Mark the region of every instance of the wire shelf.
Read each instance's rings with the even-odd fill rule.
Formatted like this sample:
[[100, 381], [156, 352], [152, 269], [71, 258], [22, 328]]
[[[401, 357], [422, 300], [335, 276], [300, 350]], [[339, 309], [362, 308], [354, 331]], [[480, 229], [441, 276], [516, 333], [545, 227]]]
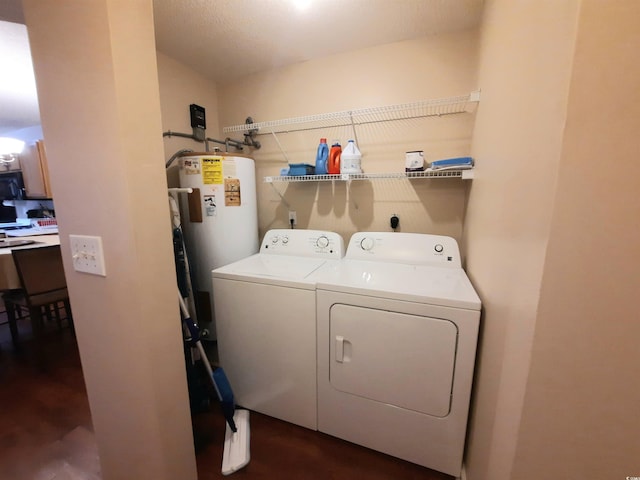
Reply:
[[249, 130], [257, 130], [258, 134], [281, 133], [349, 125], [361, 125], [398, 120], [455, 114], [468, 111], [470, 105], [478, 102], [480, 98], [480, 91], [475, 91], [466, 95], [401, 104], [366, 108], [298, 117], [225, 127], [223, 129], [223, 133], [230, 133], [245, 132]]
[[270, 176], [264, 177], [264, 182], [269, 183], [284, 182], [288, 183], [303, 182], [343, 181], [360, 180], [395, 179], [445, 178], [459, 178], [464, 180], [473, 178], [474, 174], [473, 169], [464, 169], [462, 170], [443, 170], [412, 172], [375, 173], [349, 174], [314, 175], [292, 176]]

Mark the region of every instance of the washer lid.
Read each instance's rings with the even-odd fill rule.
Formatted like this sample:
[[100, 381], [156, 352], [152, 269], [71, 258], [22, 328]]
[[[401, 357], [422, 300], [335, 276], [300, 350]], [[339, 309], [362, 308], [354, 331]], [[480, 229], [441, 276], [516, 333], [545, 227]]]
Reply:
[[326, 259], [280, 255], [268, 255], [259, 253], [214, 270], [212, 274], [213, 278], [221, 278], [259, 283], [264, 283], [310, 289], [315, 289], [315, 280], [306, 278], [326, 263]]
[[431, 266], [344, 259], [330, 267], [322, 269], [312, 276], [317, 282], [317, 289], [334, 291], [431, 304], [436, 305], [475, 310], [480, 310], [481, 302], [466, 274], [462, 268], [448, 268]]

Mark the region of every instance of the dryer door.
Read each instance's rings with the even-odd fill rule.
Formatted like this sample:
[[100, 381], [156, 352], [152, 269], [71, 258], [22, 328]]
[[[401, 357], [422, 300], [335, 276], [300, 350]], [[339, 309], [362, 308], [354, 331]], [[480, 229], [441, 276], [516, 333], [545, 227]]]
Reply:
[[447, 416], [450, 409], [458, 329], [452, 321], [422, 316], [343, 304], [333, 304], [330, 310], [330, 385], [341, 392], [375, 401], [439, 417]]

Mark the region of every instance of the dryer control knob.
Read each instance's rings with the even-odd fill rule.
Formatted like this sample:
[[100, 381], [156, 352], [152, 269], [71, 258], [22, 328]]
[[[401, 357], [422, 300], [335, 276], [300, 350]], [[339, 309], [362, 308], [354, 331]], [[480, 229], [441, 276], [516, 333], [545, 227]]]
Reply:
[[289, 239], [288, 236], [284, 236], [282, 239], [282, 243], [284, 244], [288, 244]]
[[324, 248], [328, 247], [330, 242], [329, 241], [328, 237], [327, 237], [323, 235], [318, 238], [316, 242], [316, 245], [321, 248]]
[[437, 244], [434, 246], [434, 250], [438, 253], [442, 253], [443, 251], [443, 246], [441, 244]]
[[279, 239], [278, 236], [273, 236], [275, 237], [272, 237], [271, 241], [274, 245], [275, 244], [277, 243]]
[[367, 251], [371, 250], [374, 246], [374, 241], [371, 237], [366, 237], [361, 240], [360, 245], [362, 249]]

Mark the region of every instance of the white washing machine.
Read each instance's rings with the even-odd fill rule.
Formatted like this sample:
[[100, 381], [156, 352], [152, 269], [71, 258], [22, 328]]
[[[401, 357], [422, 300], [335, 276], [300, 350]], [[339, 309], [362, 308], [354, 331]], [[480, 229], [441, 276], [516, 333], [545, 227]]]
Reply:
[[318, 429], [322, 432], [458, 477], [461, 472], [479, 324], [481, 302], [462, 267], [457, 243], [453, 238], [421, 234], [360, 232], [351, 236], [343, 262], [317, 274], [318, 370]]
[[309, 277], [324, 266], [340, 260], [344, 254], [344, 241], [337, 233], [324, 231], [279, 229], [266, 232], [259, 253], [212, 271], [219, 360], [229, 379], [238, 405], [301, 426], [317, 430], [316, 341], [316, 308], [315, 283]]

